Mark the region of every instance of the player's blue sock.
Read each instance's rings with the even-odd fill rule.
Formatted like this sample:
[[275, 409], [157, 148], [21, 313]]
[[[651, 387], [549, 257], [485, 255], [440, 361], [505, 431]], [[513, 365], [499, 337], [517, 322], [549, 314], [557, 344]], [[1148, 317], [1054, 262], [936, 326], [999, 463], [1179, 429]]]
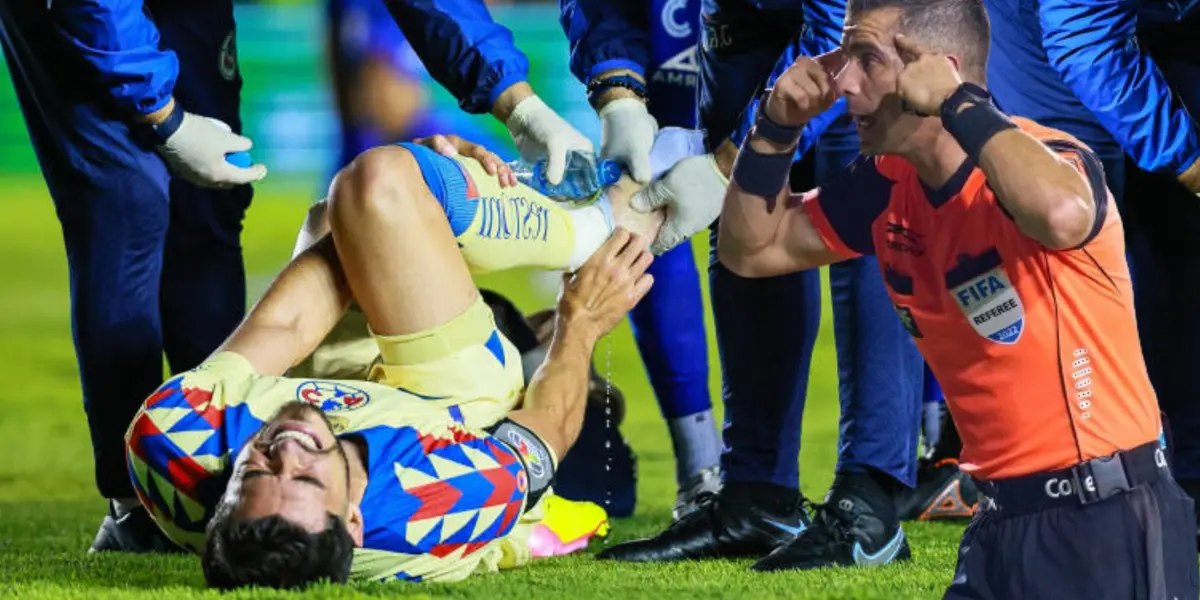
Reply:
[[690, 243], [686, 243], [659, 257], [649, 269], [656, 282], [649, 293], [630, 314], [632, 329], [662, 412], [668, 423], [675, 451], [677, 480], [682, 483], [703, 469], [717, 465], [720, 458], [721, 441], [712, 414], [712, 405], [708, 387], [707, 341], [704, 326], [700, 281]]

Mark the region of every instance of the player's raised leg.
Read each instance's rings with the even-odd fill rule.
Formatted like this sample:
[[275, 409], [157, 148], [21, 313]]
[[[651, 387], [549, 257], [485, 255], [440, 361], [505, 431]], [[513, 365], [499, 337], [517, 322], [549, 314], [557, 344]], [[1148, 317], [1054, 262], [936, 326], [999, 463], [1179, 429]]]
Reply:
[[[470, 273], [526, 266], [561, 270], [579, 266], [607, 238], [615, 223], [627, 224], [653, 235], [662, 216], [645, 217], [627, 209], [629, 194], [619, 185], [609, 190], [611, 217], [598, 205], [571, 211], [519, 185], [504, 191], [476, 160], [452, 160], [423, 146], [407, 144], [377, 148], [363, 154], [337, 176], [331, 190], [329, 220], [348, 280], [376, 335], [400, 334], [427, 329], [445, 322], [479, 298]], [[438, 295], [413, 288], [434, 286]]]

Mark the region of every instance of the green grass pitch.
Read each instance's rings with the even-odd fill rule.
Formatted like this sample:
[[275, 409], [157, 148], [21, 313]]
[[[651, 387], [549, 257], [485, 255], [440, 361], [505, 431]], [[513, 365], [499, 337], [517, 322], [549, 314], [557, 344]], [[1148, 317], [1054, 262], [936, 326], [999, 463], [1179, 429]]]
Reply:
[[[222, 597], [205, 590], [195, 557], [85, 554], [105, 509], [92, 484], [92, 467], [68, 319], [67, 274], [58, 223], [40, 180], [1, 180], [0, 215], [0, 377], [9, 382], [0, 402], [0, 534], [0, 597], [61, 599]], [[938, 598], [951, 579], [961, 527], [912, 523], [906, 527], [915, 557], [910, 563], [877, 569], [839, 569], [768, 575], [748, 572], [748, 561], [719, 561], [661, 566], [618, 565], [595, 562], [588, 554], [539, 562], [521, 570], [473, 578], [461, 584], [395, 584], [316, 588], [305, 595], [316, 599], [395, 596], [474, 598], [745, 598], [860, 599]], [[641, 459], [637, 517], [616, 521], [608, 543], [652, 533], [667, 524], [674, 492], [672, 457], [666, 431], [626, 326], [613, 333], [613, 380], [629, 397], [629, 415], [623, 430]], [[801, 460], [804, 494], [819, 500], [829, 485], [836, 454], [837, 414], [835, 360], [828, 307], [814, 360]], [[304, 211], [304, 195], [264, 191], [258, 195], [246, 221], [245, 244], [252, 294], [257, 294], [287, 258]], [[527, 274], [502, 274], [481, 279], [481, 283], [511, 295], [524, 310], [546, 306], [528, 284]], [[713, 398], [720, 397], [715, 349], [710, 346]], [[243, 591], [228, 598], [276, 598], [290, 594]], [[697, 256], [708, 251], [698, 238]], [[603, 545], [593, 541], [591, 552]]]

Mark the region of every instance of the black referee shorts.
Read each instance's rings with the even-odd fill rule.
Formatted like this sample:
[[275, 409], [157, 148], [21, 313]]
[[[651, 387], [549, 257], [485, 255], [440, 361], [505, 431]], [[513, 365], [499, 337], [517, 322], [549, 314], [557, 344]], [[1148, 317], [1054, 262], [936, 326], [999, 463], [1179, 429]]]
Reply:
[[1174, 481], [1160, 445], [1153, 443], [1103, 459], [1097, 459], [1071, 469], [1001, 481], [979, 482], [981, 496], [979, 512], [964, 534], [954, 579], [944, 597], [948, 600], [1197, 600], [1200, 596], [1200, 568], [1197, 561], [1196, 524], [1193, 502]]

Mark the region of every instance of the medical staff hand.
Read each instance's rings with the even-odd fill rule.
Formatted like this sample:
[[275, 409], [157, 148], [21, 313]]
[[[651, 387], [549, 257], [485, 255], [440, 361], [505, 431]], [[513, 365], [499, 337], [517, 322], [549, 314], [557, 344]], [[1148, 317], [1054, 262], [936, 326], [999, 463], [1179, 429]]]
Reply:
[[591, 157], [594, 153], [593, 144], [552, 110], [537, 95], [530, 95], [517, 104], [505, 122], [522, 158], [531, 163], [544, 157], [548, 159], [546, 170], [546, 179], [552, 185], [557, 185], [563, 180], [568, 154], [573, 149]]
[[953, 58], [943, 54], [933, 52], [903, 34], [897, 34], [894, 43], [904, 67], [897, 78], [897, 93], [901, 98], [907, 110], [922, 116], [938, 116], [942, 105], [963, 83]]
[[709, 227], [720, 214], [729, 181], [721, 174], [712, 155], [704, 154], [683, 159], [666, 172], [664, 176], [648, 185], [633, 196], [631, 203], [634, 209], [640, 212], [662, 209], [666, 209], [666, 219], [651, 247], [653, 254], [660, 255], [689, 239], [692, 235]]
[[268, 172], [265, 165], [255, 164], [245, 168], [236, 166], [227, 161], [227, 155], [251, 150], [252, 140], [232, 132], [230, 126], [220, 120], [191, 113], [184, 112], [182, 123], [156, 150], [167, 164], [172, 173], [199, 187], [225, 189], [262, 180]]
[[779, 125], [793, 127], [802, 126], [832, 107], [839, 97], [836, 80], [846, 63], [842, 50], [838, 49], [814, 58], [801, 56], [778, 77], [762, 109], [766, 111], [766, 116]]
[[414, 143], [425, 146], [447, 157], [463, 156], [475, 159], [482, 165], [487, 173], [496, 177], [501, 187], [506, 188], [515, 186], [518, 182], [510, 166], [503, 161], [499, 156], [480, 145], [466, 140], [456, 135], [449, 135], [437, 134], [431, 137], [415, 139]]
[[618, 98], [602, 106], [598, 112], [602, 123], [601, 157], [614, 160], [627, 167], [634, 180], [640, 183], [648, 183], [651, 178], [650, 151], [654, 144], [658, 126], [656, 119], [650, 115], [644, 102], [636, 98]]

